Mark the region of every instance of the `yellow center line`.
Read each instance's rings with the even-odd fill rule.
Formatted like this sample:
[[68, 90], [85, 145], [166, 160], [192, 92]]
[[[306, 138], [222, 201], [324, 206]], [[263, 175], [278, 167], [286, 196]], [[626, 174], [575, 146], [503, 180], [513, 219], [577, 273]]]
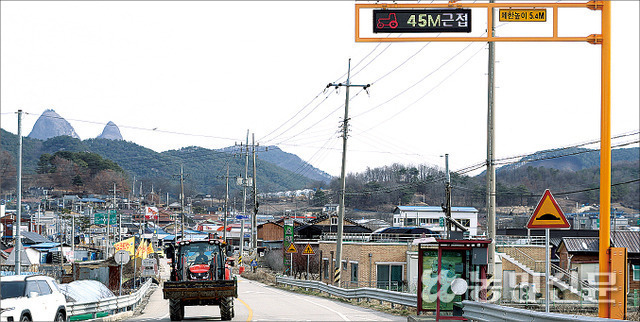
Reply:
[[243, 299], [238, 298], [239, 301], [248, 309], [249, 313], [248, 317], [246, 321], [251, 321], [253, 316], [253, 312], [252, 310], [247, 303], [242, 300]]

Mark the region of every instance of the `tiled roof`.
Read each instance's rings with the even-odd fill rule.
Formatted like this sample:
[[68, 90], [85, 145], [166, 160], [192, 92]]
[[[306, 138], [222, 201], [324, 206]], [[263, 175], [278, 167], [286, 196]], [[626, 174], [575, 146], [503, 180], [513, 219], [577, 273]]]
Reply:
[[[636, 231], [615, 231], [611, 233], [612, 244], [611, 242], [611, 247], [626, 247], [628, 253], [640, 253], [640, 232]], [[599, 252], [599, 237], [563, 237], [562, 240], [568, 252]]]
[[599, 239], [596, 237], [563, 237], [562, 240], [568, 252], [598, 252], [599, 243]]
[[611, 235], [613, 242], [611, 246], [614, 247], [626, 247], [628, 253], [640, 253], [640, 231], [612, 231]]

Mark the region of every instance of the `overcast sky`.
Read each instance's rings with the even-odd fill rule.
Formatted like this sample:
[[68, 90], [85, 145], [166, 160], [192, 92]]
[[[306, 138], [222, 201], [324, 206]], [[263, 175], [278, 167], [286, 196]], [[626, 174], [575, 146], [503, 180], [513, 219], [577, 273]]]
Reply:
[[[125, 139], [160, 152], [187, 146], [222, 148], [244, 140], [248, 129], [260, 145], [276, 145], [334, 176], [340, 174], [341, 141], [338, 127], [344, 114], [345, 89], [322, 91], [329, 82], [345, 82], [348, 58], [352, 59], [352, 84], [372, 84], [368, 94], [354, 87], [351, 91], [347, 172], [395, 163], [445, 165], [441, 155], [448, 153], [453, 171], [486, 160], [487, 72], [487, 44], [455, 42], [411, 43], [356, 43], [354, 39], [355, 1], [170, 2], [85, 1], [1, 1], [1, 128], [17, 133], [16, 110], [24, 110], [23, 135], [28, 135], [41, 112], [51, 108], [70, 122], [82, 139], [97, 137], [109, 120], [117, 123]], [[600, 137], [600, 46], [583, 43], [497, 43], [496, 48], [496, 150], [499, 158], [581, 143]], [[614, 1], [612, 19], [612, 135], [639, 130], [639, 1]], [[586, 9], [561, 9], [559, 16], [560, 36], [581, 36], [600, 33], [600, 12]], [[497, 36], [530, 35], [550, 36], [550, 18], [548, 23], [498, 23]], [[473, 10], [472, 35], [482, 35], [486, 29], [486, 11]], [[363, 21], [363, 33], [370, 31], [370, 22]]]

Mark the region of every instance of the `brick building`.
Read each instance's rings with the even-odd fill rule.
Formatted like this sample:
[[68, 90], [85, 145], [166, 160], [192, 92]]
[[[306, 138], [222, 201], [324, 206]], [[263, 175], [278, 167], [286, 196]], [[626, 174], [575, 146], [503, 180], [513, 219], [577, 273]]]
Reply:
[[[357, 242], [344, 242], [342, 251], [341, 276], [341, 287], [376, 287], [395, 290], [401, 290], [407, 286], [408, 274], [407, 260], [410, 250], [406, 243], [379, 243]], [[332, 241], [320, 241], [318, 247], [322, 255], [322, 281], [328, 283], [333, 281], [336, 242]]]
[[[596, 237], [564, 237], [558, 247], [557, 253], [560, 259], [560, 267], [568, 271], [573, 272], [583, 281], [587, 281], [590, 285], [595, 285], [599, 270], [599, 239]], [[640, 232], [636, 231], [615, 231], [611, 233], [611, 247], [626, 247], [628, 259], [629, 285], [630, 293], [634, 290], [640, 290]]]

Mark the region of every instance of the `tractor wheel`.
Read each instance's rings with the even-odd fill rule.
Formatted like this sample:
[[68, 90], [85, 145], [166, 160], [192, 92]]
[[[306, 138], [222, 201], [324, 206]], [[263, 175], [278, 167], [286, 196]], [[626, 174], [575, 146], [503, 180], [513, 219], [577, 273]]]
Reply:
[[219, 306], [221, 314], [221, 320], [223, 321], [227, 321], [231, 320], [234, 316], [233, 300], [232, 296], [227, 298], [221, 301]]
[[183, 320], [184, 316], [184, 307], [180, 301], [171, 299], [169, 308], [170, 318], [171, 321], [179, 321]]

